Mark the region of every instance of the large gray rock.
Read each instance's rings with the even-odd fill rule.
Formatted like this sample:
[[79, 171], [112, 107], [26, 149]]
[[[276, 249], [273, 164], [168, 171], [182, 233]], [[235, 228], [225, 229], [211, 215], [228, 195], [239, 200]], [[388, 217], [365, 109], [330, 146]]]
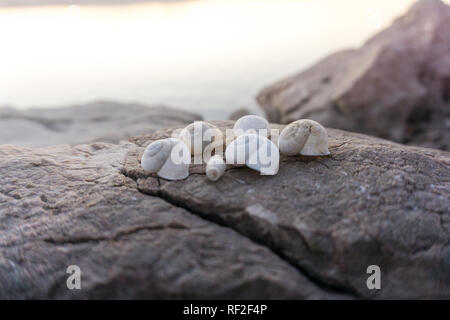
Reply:
[[[357, 298], [450, 298], [450, 292], [450, 154], [442, 151], [404, 146], [371, 137], [329, 129], [331, 156], [322, 158], [282, 157], [279, 174], [275, 176], [261, 176], [247, 168], [229, 168], [220, 181], [213, 183], [206, 179], [203, 165], [191, 165], [191, 175], [184, 181], [166, 181], [143, 172], [138, 163], [145, 146], [155, 139], [169, 137], [173, 129], [137, 137], [118, 145], [101, 143], [29, 149], [12, 146], [0, 146], [0, 298], [298, 298], [302, 299]], [[82, 290], [67, 290], [66, 267], [77, 264], [82, 270]], [[381, 268], [381, 290], [367, 290], [367, 266], [376, 264]], [[233, 121], [214, 122], [223, 130], [233, 127]]]
[[186, 125], [202, 118], [201, 116], [187, 112], [174, 109], [164, 106], [155, 106], [151, 107], [135, 104], [122, 104], [106, 101], [100, 101], [92, 103], [64, 108], [19, 110], [11, 108], [0, 108], [0, 144], [11, 144], [29, 147], [39, 147], [58, 144], [77, 144], [95, 142], [109, 142], [116, 143], [132, 136], [155, 131], [170, 126]]
[[270, 122], [287, 123], [302, 118], [311, 118], [331, 127], [370, 134], [399, 142], [450, 150], [450, 7], [439, 0], [421, 0], [413, 6], [406, 15], [396, 20], [391, 27], [375, 36], [357, 50], [347, 50], [331, 55], [305, 71], [278, 82], [262, 91], [257, 98], [260, 105], [265, 111]]

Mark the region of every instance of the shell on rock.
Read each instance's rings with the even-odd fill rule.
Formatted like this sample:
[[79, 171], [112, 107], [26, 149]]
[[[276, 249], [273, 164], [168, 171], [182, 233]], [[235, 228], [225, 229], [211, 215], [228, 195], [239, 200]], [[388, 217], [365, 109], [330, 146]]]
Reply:
[[254, 134], [243, 134], [233, 141], [226, 149], [225, 155], [227, 164], [241, 165], [245, 165], [250, 168], [259, 172], [263, 175], [273, 175], [277, 174], [279, 167], [279, 160], [280, 158], [279, 151], [276, 145], [266, 137]]
[[326, 129], [322, 125], [315, 121], [307, 119], [301, 119], [293, 122], [285, 127], [281, 132], [278, 141], [278, 145], [279, 151], [283, 154], [292, 156], [293, 155], [318, 156], [329, 155], [330, 153], [328, 149], [328, 137]]
[[212, 124], [202, 121], [197, 121], [192, 123], [180, 131], [178, 138], [184, 142], [190, 151], [193, 156], [199, 156], [204, 154], [205, 150], [209, 149], [211, 153], [213, 149], [217, 147], [223, 146], [223, 135], [222, 131]]
[[207, 163], [206, 170], [206, 174], [208, 179], [212, 181], [216, 181], [220, 179], [223, 174], [224, 174], [226, 166], [225, 162], [221, 156], [217, 155], [216, 155], [212, 157], [211, 157]]
[[249, 133], [261, 135], [267, 137], [270, 135], [270, 129], [268, 121], [264, 118], [260, 116], [254, 115], [247, 115], [240, 118], [236, 121], [234, 125], [233, 130], [235, 137], [241, 136], [241, 135]]
[[191, 156], [188, 148], [181, 140], [174, 138], [168, 138], [166, 139], [158, 140], [151, 143], [145, 150], [141, 160], [141, 165], [144, 170], [149, 173], [155, 173], [160, 177], [169, 180], [181, 180], [187, 178], [189, 175], [189, 165], [191, 160]]

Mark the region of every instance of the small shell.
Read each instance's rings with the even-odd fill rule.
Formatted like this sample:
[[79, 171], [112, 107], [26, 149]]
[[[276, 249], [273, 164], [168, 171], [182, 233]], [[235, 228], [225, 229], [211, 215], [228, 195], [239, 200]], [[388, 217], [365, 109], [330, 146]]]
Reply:
[[263, 175], [273, 175], [277, 174], [279, 167], [279, 150], [275, 144], [265, 137], [254, 134], [245, 134], [240, 136], [229, 145], [226, 150], [226, 159], [227, 163], [236, 165], [244, 164], [248, 167], [259, 172]]
[[207, 178], [212, 181], [216, 181], [220, 179], [220, 177], [224, 174], [226, 166], [226, 165], [222, 157], [218, 155], [211, 157], [209, 161], [207, 162], [206, 171]]
[[189, 150], [185, 144], [178, 139], [172, 138], [165, 139], [159, 140], [150, 144], [145, 150], [141, 160], [141, 165], [144, 171], [151, 173], [157, 173], [158, 176], [168, 180], [181, 180], [187, 178], [189, 175], [189, 166], [191, 158]]
[[279, 137], [278, 144], [279, 149], [282, 154], [291, 155], [297, 155], [299, 154], [307, 156], [318, 156], [329, 155], [330, 153], [328, 149], [328, 136], [325, 128], [317, 122], [309, 119], [303, 119], [291, 123], [283, 129]]
[[243, 117], [242, 117], [235, 122], [233, 129], [235, 137], [248, 133], [256, 134], [268, 137], [270, 132], [270, 129], [268, 121], [262, 117], [255, 115], [248, 115]]
[[220, 143], [223, 147], [223, 135], [221, 131], [215, 126], [209, 123], [202, 121], [197, 121], [182, 129], [179, 135], [179, 139], [183, 141], [187, 146], [193, 156], [198, 156], [203, 155], [206, 149], [209, 149], [210, 153], [216, 147], [220, 146]]
[[146, 172], [155, 173], [163, 166], [170, 154], [172, 145], [169, 139], [163, 139], [165, 140], [160, 140], [152, 142], [145, 150], [141, 160], [141, 166]]

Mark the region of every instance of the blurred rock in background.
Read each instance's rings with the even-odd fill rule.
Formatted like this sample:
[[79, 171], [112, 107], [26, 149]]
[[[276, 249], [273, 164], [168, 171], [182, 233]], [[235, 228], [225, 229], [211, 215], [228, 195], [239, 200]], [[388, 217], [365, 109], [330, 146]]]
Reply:
[[64, 108], [56, 108], [19, 110], [7, 107], [0, 108], [0, 144], [11, 144], [28, 147], [38, 147], [59, 144], [79, 144], [99, 141], [116, 143], [129, 137], [145, 133], [150, 133], [163, 128], [188, 124], [197, 120], [202, 120], [201, 116], [191, 113], [170, 108], [162, 105], [149, 107], [137, 104], [122, 104], [106, 101], [99, 101], [92, 103]]
[[252, 114], [248, 109], [244, 108], [240, 108], [234, 111], [228, 116], [228, 120], [237, 120], [242, 117], [248, 115]]
[[331, 55], [305, 71], [278, 82], [265, 89], [258, 95], [257, 100], [271, 122], [286, 123], [302, 118], [310, 118], [318, 121], [326, 126], [370, 134], [399, 142], [446, 150], [450, 149], [450, 7], [439, 0], [421, 0], [412, 7], [406, 15], [396, 20], [392, 26], [376, 35], [357, 50], [347, 50]]

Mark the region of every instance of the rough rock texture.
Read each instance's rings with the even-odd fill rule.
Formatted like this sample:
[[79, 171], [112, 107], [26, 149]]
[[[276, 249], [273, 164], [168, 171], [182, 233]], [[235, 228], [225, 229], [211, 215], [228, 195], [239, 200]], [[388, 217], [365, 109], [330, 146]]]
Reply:
[[[138, 163], [145, 146], [156, 139], [170, 136], [173, 128], [131, 139], [118, 145], [102, 143], [29, 149], [11, 146], [0, 146], [0, 298], [298, 298], [302, 299], [359, 298], [450, 298], [450, 154], [442, 151], [402, 146], [376, 138], [329, 129], [331, 157], [282, 157], [279, 174], [275, 176], [261, 176], [247, 168], [230, 168], [217, 183], [207, 181], [202, 165], [191, 165], [191, 174], [186, 180], [169, 182], [143, 172]], [[66, 267], [77, 264], [82, 270], [82, 290], [66, 289]], [[381, 290], [370, 291], [366, 288], [367, 266], [377, 264], [382, 270]], [[223, 130], [233, 127], [233, 121], [213, 122]]]
[[421, 0], [413, 6], [406, 15], [396, 20], [391, 27], [375, 36], [358, 49], [339, 52], [326, 58], [307, 70], [274, 84], [265, 89], [258, 95], [257, 100], [266, 113], [270, 122], [287, 123], [302, 118], [311, 118], [324, 124], [325, 126], [370, 134], [399, 142], [450, 150], [450, 7], [439, 0]]
[[94, 103], [64, 108], [19, 110], [11, 108], [0, 108], [0, 144], [11, 144], [29, 147], [39, 147], [60, 144], [77, 144], [95, 142], [108, 142], [115, 143], [133, 136], [154, 131], [172, 126], [185, 125], [197, 120], [202, 120], [201, 116], [163, 106], [155, 106], [151, 107], [135, 104], [124, 105], [108, 101], [99, 101]]

